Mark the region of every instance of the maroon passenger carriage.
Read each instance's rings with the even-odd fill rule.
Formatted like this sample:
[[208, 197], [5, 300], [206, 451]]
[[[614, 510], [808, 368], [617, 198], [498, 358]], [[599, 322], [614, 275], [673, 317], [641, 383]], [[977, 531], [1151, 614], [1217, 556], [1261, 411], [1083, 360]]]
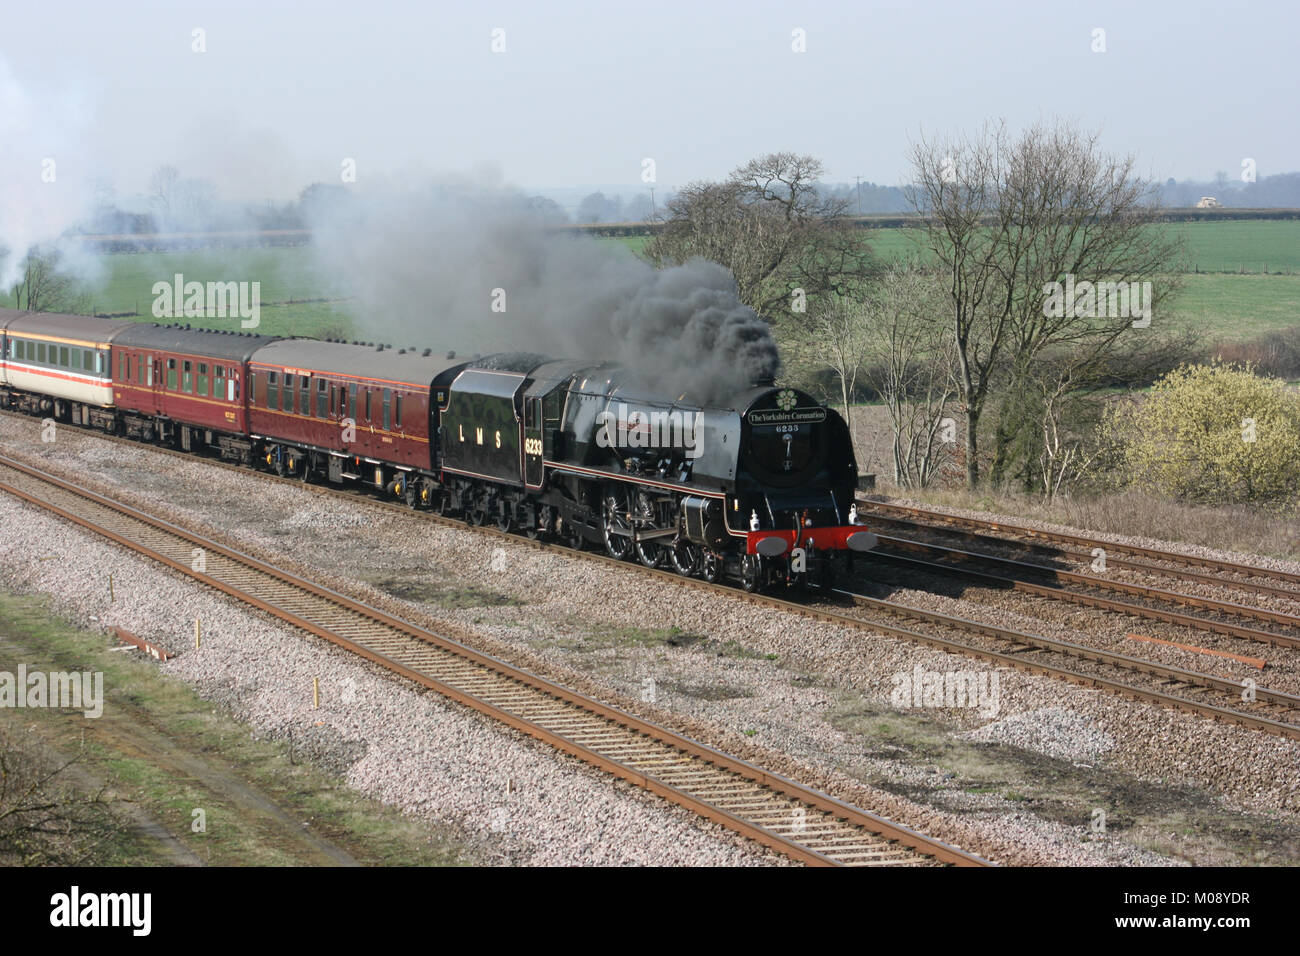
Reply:
[[410, 506], [438, 503], [432, 429], [431, 385], [441, 373], [464, 366], [466, 361], [433, 356], [431, 352], [302, 339], [276, 341], [258, 349], [249, 362], [250, 438], [261, 443], [264, 463], [281, 475], [295, 475], [303, 480], [356, 481], [402, 496]]
[[192, 329], [187, 326], [132, 323], [113, 337], [113, 399], [121, 414], [121, 427], [130, 437], [173, 444], [185, 451], [205, 449], [218, 452], [222, 458], [244, 464], [252, 463], [253, 446], [248, 437], [248, 405], [245, 385], [246, 363], [255, 350], [277, 339], [246, 333]]

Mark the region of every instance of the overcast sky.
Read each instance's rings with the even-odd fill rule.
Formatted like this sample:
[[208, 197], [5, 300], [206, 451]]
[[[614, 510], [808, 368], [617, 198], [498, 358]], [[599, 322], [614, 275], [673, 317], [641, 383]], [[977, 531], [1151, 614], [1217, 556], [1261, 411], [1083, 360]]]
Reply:
[[[1001, 114], [1014, 126], [1037, 118], [1068, 117], [1102, 131], [1107, 150], [1138, 153], [1142, 172], [1158, 177], [1209, 179], [1219, 169], [1237, 178], [1243, 158], [1255, 158], [1260, 176], [1300, 169], [1300, 125], [1297, 121], [1299, 3], [1094, 2], [979, 0], [952, 3], [768, 2], [761, 0], [613, 3], [453, 3], [376, 0], [170, 2], [41, 0], [6, 4], [0, 35], [0, 151], [10, 152], [5, 168], [62, 156], [61, 175], [94, 174], [114, 182], [121, 197], [144, 192], [150, 170], [170, 161], [186, 176], [213, 178], [227, 198], [291, 198], [310, 180], [338, 182], [343, 159], [355, 158], [358, 181], [462, 170], [528, 189], [640, 183], [643, 159], [654, 159], [657, 184], [668, 189], [699, 178], [718, 178], [756, 154], [787, 148], [820, 156], [832, 181], [902, 182], [909, 136], [966, 129]], [[503, 29], [505, 52], [493, 53], [493, 29]], [[193, 52], [195, 28], [203, 30], [206, 52]], [[806, 52], [795, 52], [795, 29], [805, 31]]]

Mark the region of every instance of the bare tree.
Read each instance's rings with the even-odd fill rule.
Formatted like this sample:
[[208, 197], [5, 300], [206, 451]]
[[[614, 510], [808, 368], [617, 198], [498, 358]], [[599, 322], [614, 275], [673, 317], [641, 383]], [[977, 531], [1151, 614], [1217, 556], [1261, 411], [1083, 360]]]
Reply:
[[80, 755], [55, 764], [25, 749], [19, 740], [0, 734], [0, 805], [0, 866], [85, 865], [104, 842], [122, 832], [122, 825], [111, 812], [113, 802], [103, 788], [91, 794], [79, 793], [69, 780]]
[[883, 399], [891, 426], [894, 482], [901, 487], [927, 487], [947, 458], [944, 450], [955, 442], [955, 421], [946, 417], [957, 391], [951, 333], [946, 321], [944, 287], [937, 273], [909, 260], [892, 265], [870, 295], [868, 310], [872, 317], [867, 345], [875, 360], [868, 365], [864, 378]]
[[817, 372], [829, 368], [834, 374], [844, 419], [852, 436], [852, 403], [857, 391], [858, 378], [871, 355], [875, 343], [871, 328], [872, 314], [870, 307], [863, 301], [845, 298], [819, 300], [804, 323], [789, 324], [784, 336], [792, 370], [810, 379]]
[[51, 312], [84, 313], [89, 311], [89, 295], [82, 290], [74, 277], [59, 268], [61, 256], [56, 250], [45, 251], [34, 247], [24, 259], [22, 277], [13, 289], [15, 308], [35, 312]]
[[179, 180], [179, 171], [171, 165], [163, 165], [154, 171], [150, 179], [150, 189], [151, 199], [164, 218], [170, 218], [173, 213], [173, 208], [176, 186]]
[[[1133, 157], [1110, 157], [1099, 150], [1096, 137], [1067, 124], [1035, 125], [1013, 140], [1000, 123], [985, 126], [978, 136], [916, 143], [911, 154], [915, 184], [908, 192], [914, 208], [925, 217], [921, 242], [937, 257], [948, 284], [950, 322], [955, 340], [959, 394], [967, 421], [965, 432], [967, 483], [974, 488], [981, 480], [979, 449], [981, 419], [992, 388], [999, 382], [1013, 393], [1038, 357], [1054, 346], [1104, 354], [1115, 349], [1133, 327], [1133, 316], [1125, 310], [1096, 310], [1096, 297], [1086, 309], [1073, 299], [1058, 311], [1049, 307], [1058, 283], [1115, 284], [1114, 289], [1149, 282], [1152, 293], [1142, 307], [1156, 312], [1175, 290], [1169, 279], [1179, 242], [1152, 228], [1158, 212], [1151, 183], [1136, 175]], [[1013, 434], [1003, 429], [1000, 421], [994, 459], [994, 475], [1006, 475]]]
[[765, 155], [737, 169], [722, 183], [699, 182], [688, 185], [668, 201], [665, 226], [644, 249], [648, 258], [659, 266], [699, 257], [720, 263], [733, 273], [742, 301], [763, 315], [801, 319], [805, 314], [793, 301], [810, 302], [825, 296], [847, 296], [861, 291], [877, 270], [864, 235], [843, 222], [851, 200], [823, 195], [816, 186], [824, 168], [814, 157], [785, 152]]

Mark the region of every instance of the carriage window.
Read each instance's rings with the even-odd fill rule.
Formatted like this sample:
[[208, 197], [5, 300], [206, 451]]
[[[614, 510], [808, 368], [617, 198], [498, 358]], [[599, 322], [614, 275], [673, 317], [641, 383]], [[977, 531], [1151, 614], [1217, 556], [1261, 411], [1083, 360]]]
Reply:
[[209, 382], [207, 373], [208, 369], [206, 363], [198, 363], [197, 395], [204, 396], [209, 395]]
[[175, 359], [167, 359], [167, 388], [173, 390], [177, 389], [177, 372]]
[[183, 374], [182, 383], [183, 391], [187, 393], [192, 393], [193, 389], [192, 364], [189, 360], [183, 361]]
[[266, 407], [273, 410], [278, 410], [279, 406], [279, 394], [278, 373], [274, 372], [268, 372], [267, 398]]
[[46, 347], [45, 343], [39, 343], [37, 347], [37, 362], [44, 365], [46, 361]]
[[[136, 358], [136, 362], [137, 384], [144, 384], [144, 365], [143, 356], [137, 355]], [[152, 366], [152, 359], [150, 358], [149, 363], [151, 369]]]
[[101, 375], [105, 374], [105, 366], [109, 365], [111, 371], [111, 352], [107, 350], [101, 352], [96, 350], [95, 355], [95, 373]]
[[71, 366], [68, 347], [60, 347], [59, 352], [59, 359], [58, 363], [61, 367], [70, 368]]
[[299, 376], [301, 396], [299, 403], [299, 413], [305, 416], [310, 416], [311, 412], [311, 408], [310, 379], [306, 376]]
[[383, 427], [386, 431], [391, 429], [391, 389], [383, 389], [382, 395], [383, 415]]
[[152, 387], [154, 383], [154, 370], [155, 360], [153, 356], [148, 356], [147, 361], [146, 384], [150, 387]]
[[348, 416], [355, 424], [357, 417], [357, 384], [348, 384], [348, 393], [349, 409]]
[[400, 429], [402, 425], [402, 396], [399, 392], [395, 398], [394, 423], [397, 428]]
[[224, 378], [224, 368], [218, 365], [213, 367], [213, 395], [218, 398], [224, 398], [226, 390]]
[[87, 349], [82, 351], [82, 370], [89, 372], [95, 371], [95, 357], [96, 353], [92, 350]]
[[282, 411], [293, 413], [295, 409], [294, 375], [287, 373], [284, 376], [282, 396]]
[[372, 419], [371, 410], [371, 389], [367, 388], [365, 395], [365, 419], [368, 423]]
[[329, 390], [327, 381], [323, 379], [317, 379], [316, 416], [322, 418], [327, 418], [327, 398]]

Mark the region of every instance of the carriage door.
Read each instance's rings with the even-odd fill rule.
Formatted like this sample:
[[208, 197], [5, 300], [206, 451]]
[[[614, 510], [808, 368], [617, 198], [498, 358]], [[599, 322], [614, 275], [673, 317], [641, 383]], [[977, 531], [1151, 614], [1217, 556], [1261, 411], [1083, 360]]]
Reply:
[[163, 409], [163, 385], [164, 377], [162, 359], [154, 354], [147, 354], [145, 358], [146, 364], [146, 371], [145, 375], [146, 385], [150, 389], [152, 400], [152, 411], [159, 414]]
[[543, 470], [542, 411], [540, 398], [525, 398], [524, 444], [525, 480], [527, 486], [536, 488], [541, 486]]

